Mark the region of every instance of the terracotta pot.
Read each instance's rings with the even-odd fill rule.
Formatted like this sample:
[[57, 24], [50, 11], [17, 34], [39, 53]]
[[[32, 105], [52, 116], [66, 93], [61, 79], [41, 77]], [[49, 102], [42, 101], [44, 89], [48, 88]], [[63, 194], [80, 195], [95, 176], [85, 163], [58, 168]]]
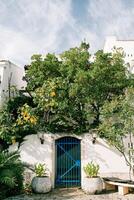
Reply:
[[88, 177], [84, 178], [82, 189], [83, 189], [85, 193], [90, 194], [100, 193], [102, 191], [103, 187], [103, 182], [101, 178], [100, 177], [92, 178], [86, 178]]
[[32, 181], [31, 185], [34, 192], [37, 193], [47, 193], [51, 191], [51, 181], [49, 177], [34, 177], [32, 180]]

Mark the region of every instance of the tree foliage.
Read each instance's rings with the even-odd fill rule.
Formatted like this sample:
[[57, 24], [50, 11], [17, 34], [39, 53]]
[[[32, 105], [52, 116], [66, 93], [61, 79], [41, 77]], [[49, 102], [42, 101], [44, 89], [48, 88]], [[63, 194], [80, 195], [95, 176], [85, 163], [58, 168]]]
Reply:
[[4, 152], [0, 152], [0, 199], [3, 199], [8, 196], [17, 194], [21, 191], [23, 184], [23, 174], [24, 168], [21, 162], [20, 161], [20, 156], [18, 152], [15, 152], [9, 153], [5, 151]]
[[19, 97], [13, 98], [8, 101], [3, 107], [3, 108], [0, 112], [0, 140], [1, 148], [5, 148], [9, 145], [13, 143], [13, 141], [17, 141], [16, 140], [20, 143], [22, 142], [24, 137], [27, 135], [35, 133], [35, 125], [37, 121], [36, 116], [35, 118], [34, 108], [33, 108], [27, 104], [29, 103], [30, 105], [29, 99], [26, 97], [21, 96]]
[[125, 93], [126, 94], [115, 98], [110, 102], [107, 101], [103, 107], [101, 113], [101, 122], [102, 122], [99, 127], [101, 137], [105, 138], [108, 142], [119, 150], [124, 157], [127, 163], [130, 168], [130, 170], [134, 171], [133, 154], [134, 149], [133, 149], [134, 129], [134, 88], [128, 88]]
[[[58, 132], [66, 132], [81, 133], [86, 132], [90, 129], [98, 127], [101, 121], [100, 118], [100, 111], [106, 101], [111, 101], [114, 97], [118, 97], [119, 95], [124, 94], [125, 89], [129, 86], [133, 86], [133, 80], [127, 71], [123, 61], [123, 53], [117, 49], [112, 53], [105, 53], [101, 50], [96, 52], [94, 60], [91, 62], [90, 60], [89, 45], [84, 42], [83, 41], [79, 47], [72, 48], [58, 56], [52, 54], [48, 54], [44, 57], [40, 55], [33, 55], [31, 59], [31, 63], [25, 67], [26, 71], [25, 75], [25, 79], [27, 82], [27, 86], [26, 90], [28, 93], [29, 97], [22, 98], [22, 96], [13, 98], [7, 103], [6, 108], [2, 110], [0, 117], [0, 138], [5, 141], [11, 143], [12, 136], [21, 141], [25, 135], [33, 133], [40, 129], [44, 129], [45, 131]], [[21, 111], [27, 107], [27, 113]], [[31, 119], [35, 123], [31, 124]]]
[[109, 53], [105, 53], [101, 50], [96, 53], [94, 61], [90, 63], [89, 45], [85, 43], [81, 43], [79, 47], [72, 48], [64, 52], [58, 57], [52, 54], [48, 54], [44, 59], [41, 55], [33, 55], [31, 64], [27, 66], [26, 75], [25, 79], [27, 80], [27, 89], [31, 91], [34, 103], [36, 104], [39, 112], [44, 118], [44, 123], [48, 130], [52, 131], [64, 132], [62, 131], [80, 133], [88, 131], [90, 128], [97, 127], [100, 122], [100, 109], [104, 104], [106, 100], [110, 101], [113, 97], [124, 93], [124, 89], [131, 83], [130, 79], [127, 75], [125, 66], [123, 60], [123, 54], [117, 49], [113, 54]]
[[96, 53], [96, 57], [94, 62], [92, 63], [92, 67], [90, 75], [91, 75], [91, 80], [89, 89], [90, 91], [90, 102], [95, 113], [95, 115], [94, 126], [99, 125], [100, 121], [100, 110], [101, 108], [104, 104], [106, 100], [111, 101], [111, 99], [115, 96], [117, 96], [124, 93], [124, 89], [129, 86], [130, 82], [130, 81], [126, 74], [127, 69], [125, 67], [123, 59], [123, 54], [117, 49], [113, 54], [109, 53], [104, 53], [103, 51], [99, 51]]
[[[42, 111], [44, 118], [44, 122], [49, 130], [60, 131], [67, 131], [82, 132], [86, 130], [86, 126], [88, 122], [86, 118], [85, 104], [87, 101], [88, 90], [86, 90], [86, 85], [88, 88], [89, 72], [90, 65], [89, 60], [89, 53], [87, 50], [87, 46], [82, 45], [79, 47], [70, 49], [70, 50], [65, 52], [61, 55], [59, 60], [55, 55], [48, 54], [44, 59], [40, 57], [36, 56], [33, 58], [35, 59], [31, 64], [26, 71], [26, 80], [28, 80], [28, 88], [33, 89], [32, 93], [33, 97], [33, 101], [37, 104], [38, 109]], [[39, 69], [38, 73], [40, 74], [40, 68], [42, 75], [42, 81], [40, 81], [40, 77], [33, 78], [40, 84], [33, 86], [33, 82], [32, 77], [34, 76], [32, 72], [36, 70], [37, 61], [38, 63], [38, 69]]]

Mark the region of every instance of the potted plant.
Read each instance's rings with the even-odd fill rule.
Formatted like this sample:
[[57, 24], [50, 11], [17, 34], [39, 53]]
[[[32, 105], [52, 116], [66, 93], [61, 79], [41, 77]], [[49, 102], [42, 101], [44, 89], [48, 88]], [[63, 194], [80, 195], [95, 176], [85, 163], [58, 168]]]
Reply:
[[82, 189], [88, 194], [93, 194], [101, 192], [103, 188], [103, 182], [101, 178], [99, 177], [98, 176], [99, 169], [99, 165], [92, 162], [88, 163], [85, 167], [84, 165], [84, 171], [86, 175], [85, 179], [84, 177], [83, 185]]
[[34, 170], [36, 175], [32, 180], [31, 187], [32, 185], [32, 190], [36, 193], [46, 193], [50, 191], [51, 191], [51, 181], [47, 173], [47, 169], [45, 164], [38, 163], [40, 164], [36, 164]]

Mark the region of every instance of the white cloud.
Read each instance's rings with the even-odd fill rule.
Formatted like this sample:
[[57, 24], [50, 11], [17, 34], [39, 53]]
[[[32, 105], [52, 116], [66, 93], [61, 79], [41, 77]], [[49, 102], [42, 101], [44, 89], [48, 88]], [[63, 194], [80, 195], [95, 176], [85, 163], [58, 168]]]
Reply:
[[2, 50], [0, 52], [0, 59], [7, 59], [11, 60], [16, 63], [23, 65], [29, 63], [31, 55], [38, 53], [45, 54], [48, 52], [54, 52], [59, 53], [63, 50], [78, 45], [85, 37], [89, 42], [96, 41], [96, 34], [89, 30], [88, 27], [84, 28], [82, 24], [78, 24], [76, 19], [74, 18], [72, 8], [72, 0], [25, 0], [10, 0], [10, 5], [0, 0], [0, 6], [2, 6], [1, 13], [3, 17], [0, 20], [0, 46], [2, 46]]
[[[0, 44], [1, 48], [0, 53], [0, 59], [8, 59], [18, 64], [22, 65], [26, 64], [30, 62], [30, 58], [34, 53], [38, 53], [45, 54], [48, 52], [53, 52], [57, 53], [74, 46], [78, 45], [84, 38], [90, 43], [92, 52], [103, 47], [105, 37], [108, 35], [116, 35], [119, 39], [126, 38], [128, 39], [133, 36], [133, 29], [134, 21], [133, 23], [134, 13], [134, 6], [130, 7], [125, 4], [125, 0], [88, 0], [86, 6], [87, 11], [85, 10], [86, 13], [81, 12], [85, 19], [83, 23], [76, 19], [76, 16], [73, 15], [73, 6], [74, 2], [78, 4], [79, 2], [72, 0], [14, 0], [6, 1], [0, 0]], [[79, 9], [81, 9], [81, 5], [79, 5]], [[80, 1], [83, 3], [85, 1]]]
[[[5, 19], [0, 20], [0, 46], [2, 47], [0, 53], [0, 58], [10, 59], [18, 63], [24, 64], [29, 62], [29, 58], [32, 54], [37, 53], [45, 53], [49, 51], [53, 52], [57, 49], [60, 41], [60, 33], [66, 24], [73, 22], [73, 18], [71, 15], [71, 0], [58, 1], [56, 0], [44, 0], [46, 1], [38, 0], [21, 0], [17, 1], [12, 1], [12, 6], [10, 11], [8, 5], [3, 4], [2, 1], [0, 2], [3, 6], [2, 13], [5, 14]], [[11, 27], [9, 19], [11, 18], [13, 24]], [[7, 23], [4, 22], [8, 19]]]
[[0, 44], [1, 48], [0, 55], [1, 59], [5, 59], [12, 60], [12, 59], [17, 61], [17, 60], [21, 62], [26, 56], [27, 58], [27, 53], [29, 53], [35, 48], [31, 40], [30, 40], [23, 34], [19, 32], [12, 30], [9, 29], [5, 27], [1, 26], [0, 25], [0, 30], [3, 30], [0, 33]]
[[90, 16], [93, 23], [93, 31], [97, 33], [97, 39], [96, 43], [100, 44], [99, 45], [99, 46], [103, 46], [104, 41], [105, 37], [111, 35], [115, 35], [120, 39], [128, 39], [131, 37], [133, 37], [133, 30], [134, 20], [133, 22], [134, 14], [134, 7], [131, 7], [130, 9], [129, 5], [125, 4], [125, 0], [93, 0], [95, 1], [89, 0], [89, 6], [88, 8], [89, 18]]

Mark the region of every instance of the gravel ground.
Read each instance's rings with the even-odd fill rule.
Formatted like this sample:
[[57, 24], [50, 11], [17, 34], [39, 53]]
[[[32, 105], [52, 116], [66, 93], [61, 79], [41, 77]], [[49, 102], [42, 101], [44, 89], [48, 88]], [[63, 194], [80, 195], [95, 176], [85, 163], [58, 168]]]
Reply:
[[117, 192], [112, 192], [95, 195], [90, 195], [84, 194], [82, 190], [78, 189], [56, 189], [51, 192], [47, 194], [39, 194], [25, 195], [21, 195], [13, 197], [8, 198], [5, 200], [134, 200], [134, 193], [130, 193], [124, 196], [119, 196]]

